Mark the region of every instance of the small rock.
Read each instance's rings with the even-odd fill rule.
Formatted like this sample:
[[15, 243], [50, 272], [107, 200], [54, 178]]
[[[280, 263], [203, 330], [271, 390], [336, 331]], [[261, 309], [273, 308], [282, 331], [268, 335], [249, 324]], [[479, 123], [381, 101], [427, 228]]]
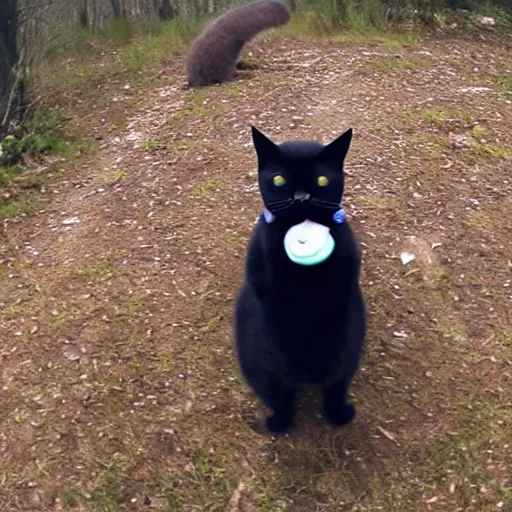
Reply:
[[477, 18], [477, 22], [482, 25], [493, 26], [497, 23], [496, 22], [494, 18], [487, 16], [478, 16]]
[[400, 256], [401, 261], [403, 265], [406, 265], [410, 263], [415, 260], [415, 255], [411, 253], [407, 252], [402, 252]]
[[466, 93], [468, 92], [479, 93], [491, 91], [493, 89], [486, 87], [464, 87], [460, 89], [461, 92]]
[[80, 219], [77, 217], [68, 217], [70, 218], [63, 219], [62, 222], [63, 225], [69, 225], [76, 224], [80, 223]]
[[65, 358], [71, 361], [75, 361], [80, 359], [81, 355], [79, 350], [76, 346], [70, 345], [66, 345], [63, 350], [63, 354]]

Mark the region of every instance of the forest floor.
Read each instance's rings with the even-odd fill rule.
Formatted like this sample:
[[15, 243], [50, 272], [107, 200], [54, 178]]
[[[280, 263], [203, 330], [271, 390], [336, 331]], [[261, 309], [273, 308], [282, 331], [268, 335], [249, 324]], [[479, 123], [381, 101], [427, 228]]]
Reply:
[[[503, 77], [512, 70], [512, 50], [502, 40], [455, 37], [401, 44], [340, 40], [316, 40], [275, 36], [258, 38], [245, 53], [259, 66], [229, 84], [198, 90], [186, 90], [181, 56], [170, 58], [166, 67], [128, 76], [91, 77], [71, 87], [64, 81], [53, 89], [54, 99], [69, 119], [70, 131], [91, 142], [90, 149], [72, 161], [54, 159], [46, 170], [36, 208], [2, 222], [1, 282], [0, 503], [1, 511], [196, 511], [315, 512], [512, 511], [512, 96], [503, 85]], [[265, 411], [240, 378], [231, 346], [233, 302], [242, 279], [245, 246], [261, 207], [249, 127], [253, 123], [277, 142], [304, 137], [327, 142], [351, 126], [355, 133], [348, 159], [344, 208], [364, 250], [362, 283], [370, 315], [365, 359], [352, 391], [359, 413], [353, 425], [337, 431], [324, 424], [315, 392], [303, 401], [295, 431], [278, 439], [250, 427]], [[405, 266], [399, 258], [404, 250], [416, 258]]]

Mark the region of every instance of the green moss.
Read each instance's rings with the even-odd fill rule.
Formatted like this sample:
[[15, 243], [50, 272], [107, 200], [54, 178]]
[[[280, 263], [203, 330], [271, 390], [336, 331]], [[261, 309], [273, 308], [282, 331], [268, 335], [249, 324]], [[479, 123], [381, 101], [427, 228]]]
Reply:
[[481, 144], [483, 143], [477, 145], [472, 148], [472, 153], [479, 156], [486, 156], [502, 158], [507, 156], [511, 154], [510, 148], [497, 145], [489, 144]]

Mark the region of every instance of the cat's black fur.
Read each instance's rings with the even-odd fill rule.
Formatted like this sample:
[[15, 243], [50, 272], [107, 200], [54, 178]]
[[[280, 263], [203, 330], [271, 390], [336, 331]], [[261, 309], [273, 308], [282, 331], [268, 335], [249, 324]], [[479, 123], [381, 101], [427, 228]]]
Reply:
[[[358, 368], [364, 342], [366, 327], [365, 305], [359, 283], [360, 251], [348, 222], [337, 224], [331, 218], [339, 207], [344, 187], [343, 163], [351, 142], [352, 130], [346, 132], [327, 146], [308, 141], [290, 141], [277, 146], [253, 126], [253, 141], [258, 157], [259, 186], [265, 205], [277, 218], [269, 225], [260, 216], [248, 248], [245, 280], [237, 300], [235, 316], [235, 347], [240, 366], [246, 381], [273, 413], [267, 420], [268, 430], [277, 433], [287, 431], [293, 425], [296, 393], [305, 384], [319, 384], [323, 390], [325, 415], [332, 424], [339, 426], [350, 423], [355, 415], [355, 407], [346, 400], [352, 379]], [[282, 244], [288, 228], [307, 219], [327, 225], [335, 241], [335, 250], [325, 262], [311, 266], [299, 265], [288, 259]], [[284, 176], [287, 183], [279, 188], [274, 185], [271, 179], [277, 174]], [[321, 174], [331, 181], [328, 187], [319, 187], [316, 180]]]

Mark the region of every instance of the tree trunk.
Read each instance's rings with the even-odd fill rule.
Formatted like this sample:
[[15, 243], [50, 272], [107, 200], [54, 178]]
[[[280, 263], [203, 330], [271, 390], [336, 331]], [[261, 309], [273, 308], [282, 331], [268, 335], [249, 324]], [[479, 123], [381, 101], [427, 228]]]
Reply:
[[113, 13], [116, 18], [120, 18], [123, 17], [123, 13], [121, 4], [121, 0], [111, 0], [112, 10], [113, 8]]
[[18, 49], [17, 45], [18, 31], [18, 19], [17, 0], [3, 0], [4, 4], [2, 17], [0, 17], [0, 136], [7, 130], [9, 122], [17, 111], [17, 106], [20, 102], [19, 94], [22, 90], [20, 78], [15, 76], [18, 58]]
[[171, 0], [161, 0], [160, 4], [158, 8], [158, 14], [160, 19], [163, 20], [169, 20], [175, 17], [176, 13], [172, 5], [171, 4]]
[[84, 28], [88, 28], [89, 26], [89, 9], [87, 0], [83, 0], [83, 1], [79, 9], [79, 22], [81, 27]]

